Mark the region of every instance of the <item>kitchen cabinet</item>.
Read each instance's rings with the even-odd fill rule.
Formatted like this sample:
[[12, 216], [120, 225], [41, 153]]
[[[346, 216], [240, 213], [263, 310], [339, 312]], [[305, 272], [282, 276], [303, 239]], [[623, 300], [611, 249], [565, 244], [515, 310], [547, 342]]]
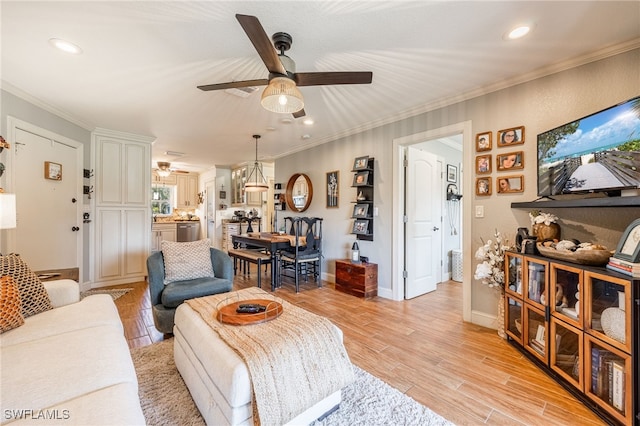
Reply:
[[507, 252], [505, 258], [505, 275], [507, 283], [505, 290], [505, 328], [509, 341], [529, 355], [545, 371], [612, 424], [640, 425], [640, 397], [638, 393], [639, 344], [638, 337], [640, 323], [639, 302], [640, 279], [610, 272], [606, 268], [582, 265], [526, 254]]
[[244, 205], [257, 206], [261, 206], [262, 202], [263, 192], [245, 192], [244, 188], [248, 175], [249, 169], [247, 165], [235, 168], [231, 171], [231, 202], [232, 206], [240, 206]]
[[162, 246], [161, 243], [163, 241], [168, 241], [173, 242], [177, 241], [177, 228], [175, 223], [154, 223], [152, 227], [151, 252], [161, 251]]
[[227, 252], [233, 248], [232, 235], [239, 235], [241, 232], [241, 222], [223, 222], [222, 228], [223, 232], [222, 239], [222, 250]]
[[159, 176], [155, 170], [154, 170], [152, 174], [152, 182], [154, 186], [157, 185], [177, 185], [177, 177], [175, 173], [171, 173], [169, 176], [165, 177]]
[[182, 208], [193, 209], [198, 207], [198, 176], [194, 174], [180, 174], [176, 176], [177, 182], [177, 201], [176, 208]]

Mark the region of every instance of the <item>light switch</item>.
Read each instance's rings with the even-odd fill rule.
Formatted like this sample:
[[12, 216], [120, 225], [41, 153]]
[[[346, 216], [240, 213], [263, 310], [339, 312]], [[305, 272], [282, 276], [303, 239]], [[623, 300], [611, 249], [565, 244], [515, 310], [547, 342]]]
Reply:
[[478, 218], [483, 218], [484, 216], [484, 206], [480, 205], [477, 205], [475, 208], [475, 217]]
[[373, 212], [373, 216], [377, 217], [378, 215], [378, 207], [374, 207]]

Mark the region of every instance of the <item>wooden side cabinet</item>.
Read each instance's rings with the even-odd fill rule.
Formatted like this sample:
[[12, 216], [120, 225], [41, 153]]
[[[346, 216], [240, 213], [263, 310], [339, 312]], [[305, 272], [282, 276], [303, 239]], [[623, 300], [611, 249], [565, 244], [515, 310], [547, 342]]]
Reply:
[[360, 297], [367, 298], [377, 296], [378, 276], [378, 265], [374, 263], [365, 263], [355, 264], [348, 260], [336, 260], [336, 278], [335, 289], [339, 291]]
[[618, 274], [601, 267], [588, 266], [526, 254], [507, 252], [505, 259], [505, 272], [508, 284], [505, 289], [505, 328], [509, 341], [521, 350], [540, 367], [609, 423], [633, 426], [640, 426], [640, 404], [638, 371], [640, 366], [640, 279]]

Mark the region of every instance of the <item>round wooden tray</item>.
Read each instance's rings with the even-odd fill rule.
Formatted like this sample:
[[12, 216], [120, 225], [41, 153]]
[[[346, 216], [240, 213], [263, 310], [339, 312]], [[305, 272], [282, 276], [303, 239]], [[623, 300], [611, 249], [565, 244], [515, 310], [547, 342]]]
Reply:
[[[264, 299], [252, 299], [233, 302], [218, 309], [217, 320], [225, 324], [238, 325], [247, 325], [256, 324], [272, 320], [276, 318], [282, 314], [283, 310], [282, 304], [274, 300]], [[252, 313], [237, 313], [236, 310], [240, 304], [258, 304], [266, 306], [266, 310], [263, 312], [251, 314]]]
[[568, 251], [559, 251], [553, 248], [545, 247], [541, 243], [537, 243], [537, 248], [541, 255], [547, 257], [555, 259], [562, 260], [579, 264], [595, 266], [602, 266], [607, 264], [609, 259], [613, 254], [607, 250], [578, 250], [574, 252]]

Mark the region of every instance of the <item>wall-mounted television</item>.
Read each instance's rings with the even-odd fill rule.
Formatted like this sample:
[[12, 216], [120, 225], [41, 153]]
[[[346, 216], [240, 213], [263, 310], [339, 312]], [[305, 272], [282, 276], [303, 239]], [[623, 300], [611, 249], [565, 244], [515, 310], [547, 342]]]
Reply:
[[538, 196], [545, 197], [566, 194], [580, 194], [598, 192], [603, 192], [611, 196], [620, 194], [622, 189], [640, 189], [640, 96], [539, 134], [537, 138], [538, 172]]

